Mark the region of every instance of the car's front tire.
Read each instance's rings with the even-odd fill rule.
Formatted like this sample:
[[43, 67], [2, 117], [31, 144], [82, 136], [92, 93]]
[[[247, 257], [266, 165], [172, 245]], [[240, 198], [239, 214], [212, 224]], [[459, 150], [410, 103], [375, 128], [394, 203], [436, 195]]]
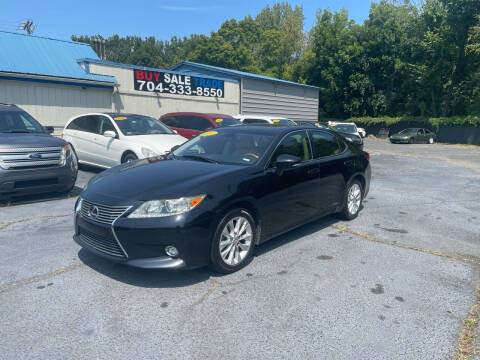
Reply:
[[410, 138], [409, 143], [410, 144], [414, 144], [415, 141], [414, 138]]
[[122, 160], [122, 164], [124, 163], [131, 162], [139, 159], [138, 158], [134, 153], [130, 152], [129, 152], [128, 153], [124, 155]]
[[361, 207], [363, 198], [363, 190], [361, 182], [358, 180], [353, 180], [349, 185], [345, 193], [344, 206], [343, 210], [339, 214], [340, 217], [345, 220], [352, 220], [357, 217]]
[[211, 251], [211, 268], [218, 272], [226, 274], [235, 272], [242, 268], [247, 264], [255, 246], [256, 240], [256, 225], [254, 220], [250, 213], [244, 209], [234, 209], [226, 214], [221, 220], [218, 225], [213, 239]]
[[428, 142], [429, 144], [433, 144], [434, 143], [434, 139], [433, 138], [429, 138]]

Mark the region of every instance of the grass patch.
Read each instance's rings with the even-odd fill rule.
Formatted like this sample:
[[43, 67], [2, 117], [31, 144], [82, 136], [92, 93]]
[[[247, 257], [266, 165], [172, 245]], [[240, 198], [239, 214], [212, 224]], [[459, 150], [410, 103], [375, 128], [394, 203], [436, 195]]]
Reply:
[[453, 358], [455, 360], [468, 360], [471, 356], [480, 354], [480, 352], [477, 346], [476, 341], [479, 323], [480, 315], [480, 286], [475, 293], [475, 298], [474, 303], [470, 309], [466, 319], [464, 319], [462, 329], [460, 333], [459, 339], [455, 354]]

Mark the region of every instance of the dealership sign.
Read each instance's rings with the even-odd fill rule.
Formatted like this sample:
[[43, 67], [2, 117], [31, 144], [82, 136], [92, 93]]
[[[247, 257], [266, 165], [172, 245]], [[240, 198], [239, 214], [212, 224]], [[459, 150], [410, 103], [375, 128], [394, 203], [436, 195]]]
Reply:
[[134, 69], [134, 90], [157, 93], [166, 93], [171, 94], [192, 96], [215, 97], [224, 98], [224, 81], [220, 80], [204, 78], [193, 76], [145, 70], [138, 69]]

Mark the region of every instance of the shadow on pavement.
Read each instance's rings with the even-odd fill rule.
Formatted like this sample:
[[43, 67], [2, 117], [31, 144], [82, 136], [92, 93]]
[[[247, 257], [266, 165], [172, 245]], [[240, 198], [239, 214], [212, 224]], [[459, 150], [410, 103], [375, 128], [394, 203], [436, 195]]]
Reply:
[[190, 286], [207, 280], [212, 276], [219, 276], [208, 268], [197, 269], [193, 270], [176, 270], [154, 269], [146, 269], [136, 268], [108, 261], [91, 253], [84, 249], [81, 249], [78, 254], [81, 261], [92, 269], [104, 275], [117, 281], [136, 286], [148, 288], [168, 288]]
[[[91, 253], [84, 249], [81, 249], [78, 254], [80, 260], [92, 269], [108, 277], [121, 282], [136, 286], [148, 288], [166, 288], [187, 286], [206, 281], [211, 278], [221, 277], [226, 275], [216, 273], [207, 267], [198, 269], [186, 270], [144, 269], [136, 268], [108, 261]], [[262, 261], [261, 256], [275, 249], [304, 237], [322, 230], [339, 221], [336, 217], [330, 216], [313, 222], [291, 231], [285, 234], [270, 240], [258, 246], [254, 251], [255, 261]]]

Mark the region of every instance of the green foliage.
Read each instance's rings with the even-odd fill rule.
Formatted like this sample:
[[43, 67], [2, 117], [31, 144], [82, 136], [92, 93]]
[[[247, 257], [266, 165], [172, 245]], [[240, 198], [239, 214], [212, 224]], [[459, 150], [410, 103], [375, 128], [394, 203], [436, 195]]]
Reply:
[[[335, 12], [319, 8], [315, 25], [305, 34], [303, 8], [283, 2], [264, 7], [255, 17], [248, 16], [240, 20], [232, 19], [224, 22], [218, 30], [208, 35], [193, 35], [183, 38], [172, 37], [169, 41], [158, 40], [153, 37], [143, 39], [136, 36], [120, 37], [116, 35], [106, 39], [107, 60], [167, 69], [183, 60], [187, 60], [261, 74], [321, 87], [319, 102], [319, 116], [344, 119], [354, 117], [365, 119], [375, 118], [388, 122], [412, 118], [426, 118], [431, 123], [478, 124], [476, 117], [467, 114], [480, 114], [480, 0], [421, 0], [421, 6], [416, 6], [408, 0], [380, 0], [372, 2], [369, 16], [363, 24], [356, 24], [344, 9]], [[73, 40], [91, 43], [93, 38], [88, 36], [72, 36]]]
[[395, 124], [403, 122], [405, 123], [409, 122], [420, 123], [437, 127], [440, 125], [461, 126], [480, 126], [480, 116], [469, 115], [467, 116], [441, 117], [437, 118], [408, 116], [394, 117], [356, 117], [348, 119], [349, 122], [355, 122], [359, 126], [368, 126], [380, 124], [388, 127]]

